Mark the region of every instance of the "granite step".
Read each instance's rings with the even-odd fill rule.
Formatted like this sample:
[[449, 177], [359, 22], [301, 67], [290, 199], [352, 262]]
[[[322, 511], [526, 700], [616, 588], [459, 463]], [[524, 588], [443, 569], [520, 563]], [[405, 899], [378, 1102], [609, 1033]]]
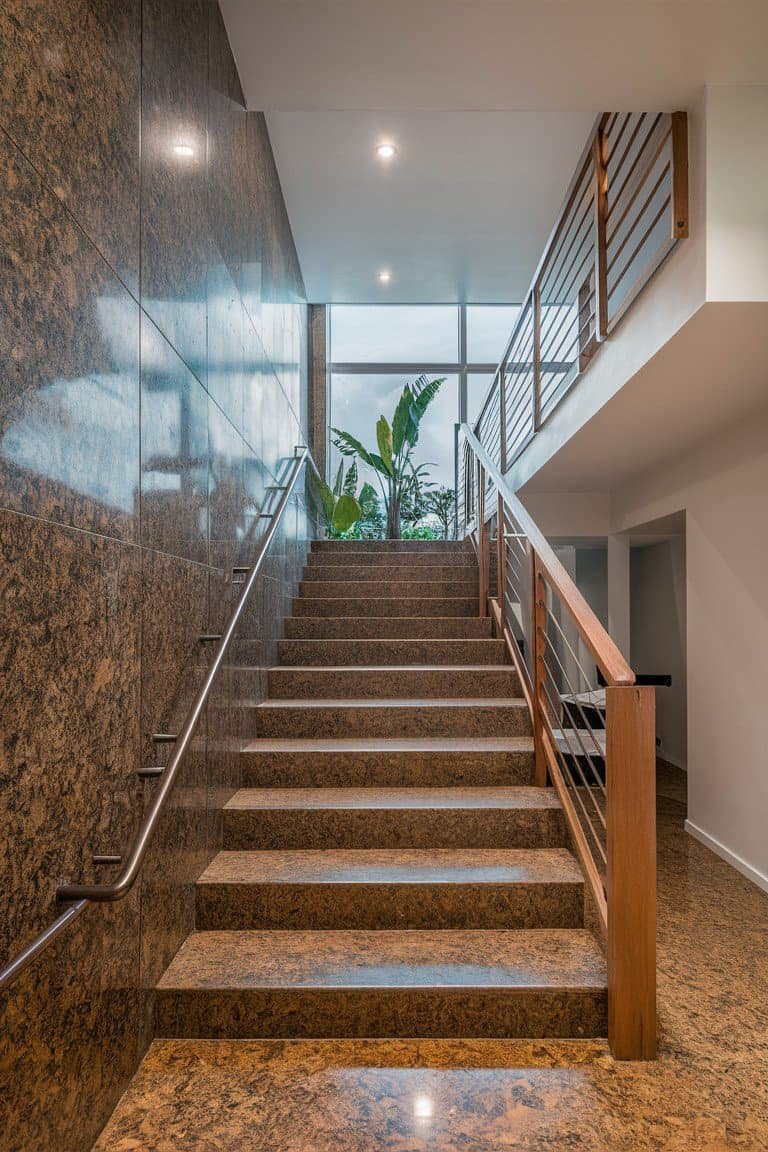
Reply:
[[353, 596], [317, 597], [303, 596], [293, 600], [293, 616], [326, 617], [469, 617], [478, 615], [478, 596], [446, 597], [407, 597], [396, 595], [391, 597]]
[[240, 702], [245, 735], [253, 737], [281, 737], [288, 733], [294, 738], [444, 736], [484, 736], [531, 735], [531, 724], [527, 706], [522, 699], [468, 698], [459, 700], [439, 699], [348, 699], [334, 698], [306, 701], [268, 700], [255, 704]]
[[302, 578], [306, 583], [359, 581], [367, 584], [382, 581], [408, 582], [413, 581], [460, 581], [477, 585], [478, 577], [477, 565], [460, 564], [416, 563], [399, 564], [370, 562], [358, 564], [309, 564], [305, 567]]
[[286, 639], [475, 639], [491, 637], [491, 619], [476, 616], [460, 617], [398, 617], [394, 616], [332, 617], [292, 616], [284, 621]]
[[339, 554], [359, 552], [386, 554], [399, 553], [417, 554], [425, 553], [467, 554], [475, 556], [473, 545], [469, 539], [458, 541], [432, 540], [370, 540], [366, 541], [356, 540], [312, 540], [311, 545], [311, 553], [335, 553]]
[[225, 805], [223, 815], [223, 849], [228, 850], [403, 848], [537, 848], [566, 846], [564, 815], [553, 789], [528, 787], [370, 787], [338, 788], [242, 788]]
[[366, 599], [398, 599], [402, 597], [408, 600], [423, 598], [436, 599], [451, 599], [472, 598], [476, 612], [478, 600], [478, 582], [476, 576], [471, 575], [467, 578], [432, 580], [421, 580], [416, 578], [404, 579], [351, 580], [344, 582], [337, 580], [301, 580], [299, 584], [299, 596], [303, 598], [340, 598], [355, 600]]
[[449, 639], [427, 640], [398, 639], [386, 640], [320, 640], [308, 639], [304, 640], [283, 640], [278, 643], [279, 660], [283, 667], [359, 667], [363, 666], [390, 667], [413, 665], [443, 666], [474, 665], [492, 666], [505, 664], [509, 658], [503, 639]]
[[607, 995], [605, 961], [592, 935], [584, 929], [537, 929], [531, 930], [353, 931], [215, 931], [194, 933], [186, 939], [156, 988], [158, 1037], [252, 1038], [345, 1037], [586, 1037], [607, 1035]]
[[480, 665], [397, 666], [275, 667], [268, 669], [268, 697], [275, 699], [351, 698], [381, 699], [398, 698], [513, 698], [521, 695], [520, 681], [514, 666], [502, 664], [498, 666]]
[[532, 784], [534, 776], [533, 739], [529, 736], [510, 737], [365, 739], [263, 739], [247, 744], [242, 752], [243, 785], [254, 788], [373, 787], [497, 787]]
[[583, 878], [575, 859], [566, 848], [512, 849], [325, 849], [318, 850], [222, 851], [215, 856], [196, 884], [196, 927], [201, 930], [250, 929], [456, 929], [583, 927]]
[[395, 566], [425, 568], [449, 568], [453, 570], [467, 568], [477, 571], [477, 558], [474, 551], [448, 552], [418, 552], [407, 555], [400, 555], [384, 552], [347, 550], [342, 552], [327, 551], [307, 553], [307, 571], [319, 569], [331, 571], [338, 567], [344, 568], [354, 566], [372, 569]]

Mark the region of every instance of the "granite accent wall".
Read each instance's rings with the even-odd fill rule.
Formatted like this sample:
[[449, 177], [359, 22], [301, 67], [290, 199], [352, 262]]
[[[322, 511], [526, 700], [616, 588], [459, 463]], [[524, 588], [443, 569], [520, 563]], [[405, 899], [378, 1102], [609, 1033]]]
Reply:
[[[5, 0], [0, 9], [0, 600], [0, 967], [56, 916], [56, 882], [111, 875], [92, 864], [93, 853], [126, 852], [154, 785], [138, 781], [136, 769], [169, 754], [151, 735], [178, 726], [210, 655], [197, 636], [219, 630], [232, 606], [231, 566], [245, 562], [266, 522], [260, 518], [296, 444], [306, 442], [307, 314], [301, 277], [263, 116], [247, 111], [216, 0]], [[244, 684], [233, 668], [222, 677], [138, 885], [122, 904], [92, 907], [0, 1000], [0, 1147], [9, 1151], [77, 1152], [89, 1148], [139, 1061], [153, 1031], [153, 984], [193, 924], [192, 883], [220, 843], [220, 805], [238, 784], [236, 712], [228, 707]], [[308, 526], [297, 502], [275, 543], [235, 658], [263, 668], [272, 660], [281, 616], [302, 563]], [[248, 695], [263, 692], [265, 676], [247, 676]]]

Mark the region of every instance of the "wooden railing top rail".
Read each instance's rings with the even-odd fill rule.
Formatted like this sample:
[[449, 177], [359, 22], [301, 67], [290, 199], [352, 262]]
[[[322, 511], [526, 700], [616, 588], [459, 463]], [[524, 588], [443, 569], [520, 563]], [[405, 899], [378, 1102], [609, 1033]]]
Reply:
[[566, 605], [608, 686], [632, 685], [636, 682], [634, 672], [589, 605], [560, 561], [549, 543], [507, 481], [481, 444], [468, 424], [462, 424], [459, 432], [466, 440], [506, 503], [535, 551], [549, 583]]

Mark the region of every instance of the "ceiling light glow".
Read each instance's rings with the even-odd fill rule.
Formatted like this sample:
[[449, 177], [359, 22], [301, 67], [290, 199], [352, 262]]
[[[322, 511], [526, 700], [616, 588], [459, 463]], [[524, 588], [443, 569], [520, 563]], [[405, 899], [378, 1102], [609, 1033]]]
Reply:
[[194, 156], [194, 148], [190, 143], [179, 142], [173, 145], [173, 150], [176, 155], [182, 157], [190, 157]]
[[422, 1121], [432, 1119], [434, 1112], [434, 1101], [428, 1096], [425, 1095], [415, 1096], [413, 1110], [415, 1119]]
[[391, 281], [392, 275], [388, 270], [383, 270], [379, 272], [378, 277], [379, 282], [383, 284], [387, 284]]
[[376, 148], [376, 153], [379, 158], [383, 160], [389, 160], [393, 159], [397, 151], [395, 145], [389, 142], [381, 142]]

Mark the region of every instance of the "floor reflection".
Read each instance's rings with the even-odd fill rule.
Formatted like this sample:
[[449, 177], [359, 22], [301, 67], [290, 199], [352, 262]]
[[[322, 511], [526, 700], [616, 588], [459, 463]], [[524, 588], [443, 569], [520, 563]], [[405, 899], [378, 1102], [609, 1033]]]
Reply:
[[650, 1064], [616, 1064], [602, 1042], [537, 1041], [156, 1041], [94, 1152], [165, 1152], [175, 1148], [229, 1152], [253, 1146], [271, 1152], [372, 1152], [376, 1150], [470, 1152], [494, 1149], [549, 1150], [708, 1152], [768, 1149], [768, 1000], [766, 996], [768, 897], [684, 833], [684, 776], [671, 766], [659, 766], [659, 998], [661, 1038], [659, 1060]]

